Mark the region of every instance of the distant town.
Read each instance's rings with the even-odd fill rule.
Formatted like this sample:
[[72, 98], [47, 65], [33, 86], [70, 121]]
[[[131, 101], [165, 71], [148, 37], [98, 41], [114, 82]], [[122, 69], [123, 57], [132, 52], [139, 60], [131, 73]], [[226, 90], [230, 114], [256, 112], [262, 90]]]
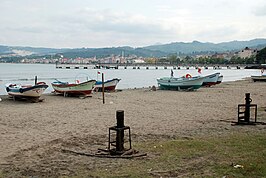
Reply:
[[[101, 57], [99, 58], [95, 56], [90, 58], [86, 57], [67, 58], [62, 54], [58, 54], [42, 56], [33, 56], [17, 57], [13, 54], [0, 55], [0, 62], [3, 63], [9, 62], [18, 63], [30, 63], [53, 64], [57, 63], [66, 64], [107, 64], [105, 63], [112, 64], [133, 64], [137, 63], [138, 64], [142, 63], [153, 64], [158, 63], [177, 64], [254, 64], [265, 63], [265, 59], [261, 61], [258, 61], [257, 57], [260, 51], [258, 50], [247, 47], [243, 49], [236, 52], [227, 52], [210, 54], [206, 54], [184, 55], [180, 56], [177, 54], [172, 54], [167, 56], [161, 57], [143, 57], [135, 55], [129, 55], [125, 56], [122, 51], [120, 55], [115, 55], [113, 54], [106, 57]], [[265, 51], [265, 47], [262, 51]]]
[[0, 63], [30, 63], [53, 64], [57, 63], [68, 64], [126, 64], [130, 65], [135, 64], [171, 64], [175, 65], [214, 64], [262, 64], [266, 64], [266, 39], [253, 39], [246, 41], [233, 41], [217, 43], [193, 41], [191, 42], [174, 42], [166, 44], [161, 44], [142, 47], [132, 47], [128, 46], [116, 47], [92, 48], [50, 48], [38, 47], [16, 46], [8, 46], [0, 45]]

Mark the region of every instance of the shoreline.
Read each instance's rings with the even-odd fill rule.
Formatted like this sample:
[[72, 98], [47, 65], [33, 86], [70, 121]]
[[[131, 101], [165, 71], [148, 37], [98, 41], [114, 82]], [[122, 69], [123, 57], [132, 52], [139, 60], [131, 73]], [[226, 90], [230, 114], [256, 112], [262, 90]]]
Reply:
[[[160, 90], [158, 86], [158, 84], [156, 85], [150, 86], [137, 87], [133, 88], [126, 88], [116, 89], [116, 91], [114, 92], [104, 92], [107, 93], [113, 93], [131, 90], [141, 90], [150, 89], [154, 86], [156, 87], [156, 90]], [[222, 82], [222, 84], [230, 83], [235, 82], [248, 81], [252, 81], [251, 77], [245, 77], [242, 79], [231, 81]], [[43, 93], [41, 97], [48, 95], [54, 95], [53, 92], [53, 91], [49, 93]], [[0, 97], [7, 97], [10, 95], [6, 94], [0, 94]], [[207, 87], [202, 86], [204, 87], [200, 87], [199, 89], [202, 89]], [[90, 95], [92, 96], [95, 92]], [[179, 92], [183, 92], [181, 91], [176, 91]], [[74, 98], [76, 97], [71, 97]], [[164, 89], [163, 91], [165, 91]], [[194, 92], [196, 92], [195, 90]], [[101, 93], [100, 91], [99, 93]]]

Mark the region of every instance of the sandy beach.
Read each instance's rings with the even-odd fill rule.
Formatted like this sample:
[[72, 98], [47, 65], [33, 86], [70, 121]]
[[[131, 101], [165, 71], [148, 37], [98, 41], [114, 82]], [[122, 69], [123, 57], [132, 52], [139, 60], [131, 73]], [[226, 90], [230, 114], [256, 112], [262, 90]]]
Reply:
[[[27, 175], [27, 171], [38, 171], [45, 174], [56, 166], [58, 175], [69, 175], [75, 171], [75, 165], [86, 161], [88, 167], [95, 167], [95, 158], [90, 162], [84, 158], [74, 159], [69, 159], [63, 154], [59, 150], [63, 148], [70, 148], [77, 147], [81, 150], [95, 150], [100, 147], [106, 147], [108, 139], [108, 128], [112, 126], [116, 125], [116, 110], [124, 110], [125, 118], [125, 125], [130, 126], [133, 137], [133, 142], [148, 139], [155, 139], [181, 137], [198, 137], [212, 135], [220, 135], [229, 134], [237, 132], [255, 132], [266, 133], [266, 125], [258, 125], [254, 127], [232, 127], [230, 121], [237, 121], [237, 105], [245, 103], [245, 93], [250, 93], [252, 100], [252, 104], [258, 104], [258, 121], [266, 122], [266, 82], [253, 82], [248, 79], [241, 81], [223, 83], [209, 88], [201, 88], [194, 92], [160, 90], [152, 91], [148, 88], [124, 90], [105, 94], [105, 104], [102, 103], [102, 93], [93, 93], [91, 97], [83, 99], [76, 97], [67, 97], [51, 94], [46, 94], [41, 97], [45, 99], [43, 102], [35, 103], [20, 101], [14, 101], [5, 96], [0, 96], [2, 100], [0, 103], [0, 130], [1, 134], [0, 139], [0, 170], [12, 172], [12, 171]], [[71, 168], [66, 169], [64, 164], [72, 165]], [[103, 159], [100, 164], [105, 164]]]

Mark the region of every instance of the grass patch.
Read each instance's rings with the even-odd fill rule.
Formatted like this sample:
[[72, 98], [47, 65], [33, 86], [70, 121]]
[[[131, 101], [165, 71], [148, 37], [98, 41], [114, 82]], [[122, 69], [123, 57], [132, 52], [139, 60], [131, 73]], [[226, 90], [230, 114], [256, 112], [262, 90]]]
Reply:
[[[265, 162], [266, 158], [266, 139], [265, 132], [258, 133], [246, 132], [242, 134], [234, 134], [216, 137], [215, 136], [203, 137], [199, 137], [191, 139], [186, 138], [168, 139], [159, 137], [157, 140], [152, 139], [141, 142], [134, 143], [133, 148], [143, 153], [147, 153], [148, 157], [143, 157], [131, 159], [88, 158], [79, 156], [69, 158], [70, 164], [72, 160], [77, 164], [73, 164], [68, 167], [63, 164], [54, 168], [39, 164], [45, 169], [57, 170], [58, 172], [50, 173], [56, 177], [60, 176], [67, 178], [71, 174], [73, 178], [88, 177], [129, 177], [133, 178], [141, 177], [143, 178], [156, 177], [225, 177], [229, 178], [254, 177], [266, 177], [266, 166]], [[9, 177], [35, 177], [33, 175], [41, 175], [36, 177], [42, 177], [43, 173], [38, 174], [38, 169], [31, 172], [27, 168], [33, 167], [34, 170], [34, 165], [28, 165], [28, 167], [14, 167], [6, 172], [0, 170], [0, 178]], [[235, 166], [240, 164], [241, 168], [235, 168]], [[83, 158], [83, 162], [78, 160]], [[64, 170], [69, 170], [69, 172], [64, 172]], [[60, 171], [64, 173], [66, 174], [61, 174]], [[62, 159], [67, 160], [63, 157]], [[60, 164], [60, 159], [58, 163]]]
[[[135, 149], [148, 153], [148, 158], [132, 159], [126, 161], [118, 167], [114, 167], [106, 169], [102, 168], [89, 173], [90, 175], [96, 177], [161, 177], [183, 177], [224, 177], [266, 177], [266, 166], [265, 162], [266, 156], [266, 139], [265, 135], [242, 135], [232, 135], [224, 137], [197, 138], [190, 140], [185, 139], [175, 140], [157, 141], [155, 142], [141, 143], [134, 145]], [[234, 165], [240, 165], [244, 168], [235, 168]]]

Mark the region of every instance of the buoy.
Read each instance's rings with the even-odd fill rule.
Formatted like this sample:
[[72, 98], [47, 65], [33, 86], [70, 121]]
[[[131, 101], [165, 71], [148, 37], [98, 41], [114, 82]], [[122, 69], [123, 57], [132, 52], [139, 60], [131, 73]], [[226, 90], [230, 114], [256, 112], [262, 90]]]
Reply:
[[186, 74], [185, 78], [186, 77], [187, 78], [191, 78], [192, 76], [190, 74]]

